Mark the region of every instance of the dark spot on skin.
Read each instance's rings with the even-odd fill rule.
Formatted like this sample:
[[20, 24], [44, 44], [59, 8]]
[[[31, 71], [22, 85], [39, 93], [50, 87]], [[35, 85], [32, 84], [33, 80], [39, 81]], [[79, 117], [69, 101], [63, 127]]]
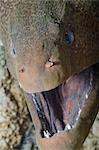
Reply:
[[70, 46], [71, 45], [73, 44], [74, 40], [74, 33], [71, 31], [67, 31], [69, 32], [66, 32], [65, 36], [65, 40], [66, 44]]
[[56, 40], [54, 43], [55, 47], [57, 44]]
[[44, 42], [42, 45], [43, 50], [45, 46], [44, 47]]
[[19, 71], [20, 73], [24, 73], [25, 71], [24, 67], [22, 67]]

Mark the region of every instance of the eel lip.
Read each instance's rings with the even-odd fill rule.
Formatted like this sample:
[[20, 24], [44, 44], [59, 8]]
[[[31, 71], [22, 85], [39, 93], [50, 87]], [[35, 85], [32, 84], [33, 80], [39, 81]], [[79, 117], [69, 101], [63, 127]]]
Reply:
[[[31, 115], [37, 132], [36, 132], [38, 144], [39, 145], [45, 150], [47, 149], [48, 145], [52, 145], [53, 142], [53, 147], [52, 150], [56, 150], [56, 148], [60, 150], [62, 147], [61, 148], [57, 147], [55, 143], [59, 142], [59, 139], [62, 138], [63, 145], [67, 146], [68, 147], [72, 145], [73, 148], [80, 148], [85, 139], [88, 134], [91, 127], [98, 111], [99, 103], [98, 104], [97, 94], [99, 91], [98, 87], [99, 81], [97, 80], [97, 75], [99, 77], [99, 72], [98, 75], [96, 72], [97, 68], [93, 66], [83, 71], [78, 74], [73, 75], [68, 81], [64, 81], [64, 83], [56, 88], [52, 90], [39, 93], [35, 93], [29, 94], [26, 95], [27, 99], [27, 103], [30, 110]], [[55, 148], [54, 145], [56, 146]]]

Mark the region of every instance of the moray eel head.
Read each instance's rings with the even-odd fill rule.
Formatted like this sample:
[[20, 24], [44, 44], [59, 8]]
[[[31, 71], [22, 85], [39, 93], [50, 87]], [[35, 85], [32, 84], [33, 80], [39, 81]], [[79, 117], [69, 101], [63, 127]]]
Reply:
[[89, 2], [64, 1], [60, 0], [58, 1], [50, 0], [46, 1], [44, 0], [36, 1], [28, 0], [30, 1], [25, 0], [17, 3], [10, 13], [6, 30], [7, 30], [7, 36], [4, 37], [7, 49], [6, 54], [7, 62], [9, 70], [14, 74], [19, 83], [21, 88], [25, 91], [27, 103], [35, 126], [37, 135], [37, 141], [40, 148], [44, 150], [71, 150], [79, 149], [88, 134], [89, 130], [92, 125], [98, 110], [99, 103], [97, 99], [99, 95], [99, 52], [98, 35], [99, 31], [98, 22], [98, 8], [97, 8], [99, 1], [95, 2], [91, 1]]

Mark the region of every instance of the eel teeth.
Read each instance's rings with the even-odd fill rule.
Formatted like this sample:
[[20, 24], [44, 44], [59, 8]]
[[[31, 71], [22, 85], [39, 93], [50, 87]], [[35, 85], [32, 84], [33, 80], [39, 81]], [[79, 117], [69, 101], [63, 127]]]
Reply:
[[34, 94], [32, 94], [32, 99], [35, 105], [37, 110], [40, 111], [39, 106], [38, 105]]
[[44, 132], [44, 136], [47, 138], [51, 137], [50, 136], [50, 132], [49, 134], [48, 130], [45, 130]]
[[72, 129], [72, 126], [69, 124], [68, 123], [65, 127], [64, 131], [68, 131], [68, 130]]
[[78, 113], [76, 120], [77, 121], [78, 121], [81, 111], [80, 107]]
[[88, 99], [88, 94], [85, 95], [86, 99]]

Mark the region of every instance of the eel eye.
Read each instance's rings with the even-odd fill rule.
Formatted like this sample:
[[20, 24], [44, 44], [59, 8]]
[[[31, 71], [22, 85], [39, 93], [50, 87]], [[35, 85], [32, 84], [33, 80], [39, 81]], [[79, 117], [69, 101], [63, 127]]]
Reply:
[[12, 48], [12, 52], [11, 52], [13, 57], [17, 56], [16, 55], [16, 49], [14, 48]]
[[70, 46], [71, 45], [73, 44], [74, 40], [74, 33], [70, 31], [69, 31], [67, 32], [66, 32], [65, 36], [65, 40], [66, 44]]

